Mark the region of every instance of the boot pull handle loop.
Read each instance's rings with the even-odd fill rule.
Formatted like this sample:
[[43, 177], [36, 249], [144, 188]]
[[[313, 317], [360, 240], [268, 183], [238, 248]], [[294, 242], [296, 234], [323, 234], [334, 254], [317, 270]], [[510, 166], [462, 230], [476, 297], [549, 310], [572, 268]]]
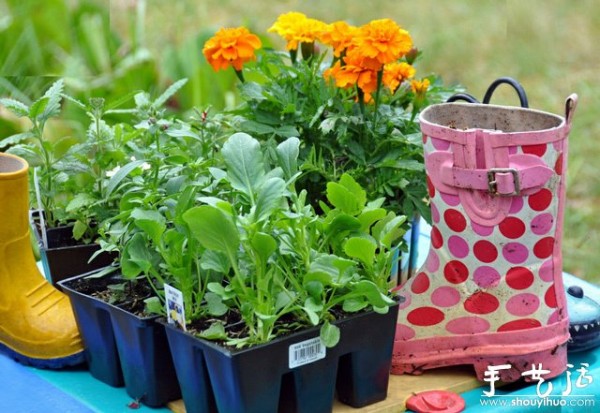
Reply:
[[[518, 95], [520, 101], [521, 107], [528, 108], [528, 99], [525, 91], [521, 84], [515, 79], [508, 77], [501, 77], [492, 82], [485, 93], [482, 103], [489, 104], [493, 94], [497, 87], [501, 84], [508, 84], [514, 88]], [[475, 97], [467, 93], [457, 93], [448, 98], [446, 102], [449, 103], [461, 100], [471, 103], [480, 103]]]
[[575, 110], [577, 106], [578, 99], [578, 95], [574, 93], [573, 93], [566, 99], [565, 108], [565, 117], [567, 125], [570, 128]]
[[524, 108], [528, 108], [528, 99], [526, 93], [524, 89], [520, 83], [514, 79], [509, 77], [501, 77], [492, 82], [488, 88], [484, 96], [483, 101], [484, 104], [489, 104], [493, 94], [497, 87], [501, 84], [507, 84], [513, 87], [517, 93], [519, 98], [521, 107]]
[[447, 103], [456, 102], [454, 101], [462, 100], [471, 103], [479, 103], [479, 101], [473, 96], [467, 93], [458, 93], [451, 96], [451, 97], [447, 99]]

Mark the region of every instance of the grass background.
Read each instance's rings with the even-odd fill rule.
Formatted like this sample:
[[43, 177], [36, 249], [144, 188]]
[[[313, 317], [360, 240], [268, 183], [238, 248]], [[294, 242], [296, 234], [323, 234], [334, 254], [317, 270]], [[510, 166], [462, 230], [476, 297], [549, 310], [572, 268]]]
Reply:
[[[275, 46], [283, 46], [283, 41], [265, 32], [282, 12], [298, 11], [327, 22], [344, 20], [356, 26], [378, 18], [391, 18], [410, 32], [416, 46], [424, 53], [417, 67], [417, 77], [437, 72], [448, 83], [463, 85], [469, 93], [481, 99], [488, 85], [499, 76], [510, 76], [519, 80], [527, 91], [530, 107], [564, 115], [564, 100], [572, 91], [579, 94], [579, 104], [571, 133], [567, 182], [568, 194], [563, 247], [565, 269], [583, 278], [600, 282], [600, 221], [596, 215], [600, 202], [600, 124], [598, 120], [600, 81], [600, 2], [593, 0], [306, 0], [249, 0], [245, 1], [219, 0], [104, 0], [95, 2], [108, 10], [110, 28], [118, 34], [122, 43], [110, 53], [120, 53], [140, 45], [148, 49], [160, 68], [157, 80], [164, 82], [182, 75], [191, 78], [186, 105], [225, 105], [228, 90], [236, 81], [224, 81], [223, 73], [215, 74], [204, 64], [201, 49], [204, 40], [220, 27], [245, 25], [258, 34], [266, 36]], [[514, 91], [502, 86], [494, 96], [493, 103], [518, 105]], [[33, 0], [0, 0], [0, 38], [3, 30], [2, 11], [9, 7], [19, 7], [19, 3], [37, 3]], [[38, 72], [32, 75], [48, 75], [38, 61]], [[52, 2], [37, 2], [41, 11]], [[52, 41], [41, 41], [39, 47], [46, 48]], [[78, 0], [70, 0], [65, 3], [70, 6], [77, 4]]]

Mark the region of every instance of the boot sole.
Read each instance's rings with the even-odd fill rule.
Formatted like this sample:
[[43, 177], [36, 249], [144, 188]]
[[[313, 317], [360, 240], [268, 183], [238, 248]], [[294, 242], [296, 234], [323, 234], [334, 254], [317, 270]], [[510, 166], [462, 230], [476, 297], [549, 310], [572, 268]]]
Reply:
[[85, 362], [84, 351], [79, 352], [68, 356], [58, 358], [44, 359], [28, 357], [15, 351], [2, 343], [0, 343], [0, 352], [6, 354], [7, 356], [23, 365], [43, 369], [59, 369], [77, 366]]

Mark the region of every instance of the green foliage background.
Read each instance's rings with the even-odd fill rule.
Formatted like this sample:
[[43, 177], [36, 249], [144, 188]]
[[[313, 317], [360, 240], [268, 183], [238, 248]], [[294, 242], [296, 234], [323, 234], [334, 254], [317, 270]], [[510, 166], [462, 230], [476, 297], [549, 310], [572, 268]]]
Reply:
[[[245, 25], [275, 46], [284, 46], [281, 40], [265, 33], [280, 13], [299, 11], [328, 22], [343, 20], [358, 25], [376, 18], [392, 18], [411, 33], [415, 43], [424, 53], [419, 65], [418, 77], [434, 72], [442, 75], [446, 83], [460, 83], [472, 94], [480, 98], [491, 81], [502, 76], [512, 76], [520, 81], [528, 93], [531, 107], [563, 114], [564, 98], [576, 91], [580, 99], [571, 136], [568, 169], [568, 196], [563, 247], [565, 270], [587, 279], [600, 281], [600, 221], [596, 215], [600, 201], [600, 175], [597, 160], [600, 156], [599, 92], [600, 54], [600, 3], [596, 0], [370, 0], [284, 0], [280, 1], [184, 0], [0, 0], [0, 95], [9, 95], [22, 100], [37, 96], [58, 76], [67, 76], [67, 87], [84, 97], [98, 94], [118, 96], [136, 88], [153, 93], [176, 79], [188, 76], [189, 80], [172, 109], [204, 108], [211, 105], [217, 108], [235, 105], [233, 73], [213, 73], [200, 54], [204, 41], [220, 27]], [[7, 116], [0, 107], [0, 134], [7, 136], [24, 127], [18, 121]], [[510, 89], [500, 88], [494, 98], [494, 103], [515, 105], [518, 101]], [[54, 125], [58, 133], [66, 127], [77, 129], [77, 122]]]

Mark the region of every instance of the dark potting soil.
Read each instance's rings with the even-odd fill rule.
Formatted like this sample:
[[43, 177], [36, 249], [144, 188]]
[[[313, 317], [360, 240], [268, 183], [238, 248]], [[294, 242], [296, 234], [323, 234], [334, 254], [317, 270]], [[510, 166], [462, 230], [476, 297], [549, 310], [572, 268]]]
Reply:
[[99, 278], [80, 278], [69, 283], [71, 288], [83, 294], [91, 296], [116, 306], [137, 316], [142, 317], [147, 317], [152, 315], [145, 312], [145, 305], [144, 300], [152, 296], [153, 292], [151, 287], [146, 279], [127, 280], [117, 277], [110, 277], [106, 276]]

